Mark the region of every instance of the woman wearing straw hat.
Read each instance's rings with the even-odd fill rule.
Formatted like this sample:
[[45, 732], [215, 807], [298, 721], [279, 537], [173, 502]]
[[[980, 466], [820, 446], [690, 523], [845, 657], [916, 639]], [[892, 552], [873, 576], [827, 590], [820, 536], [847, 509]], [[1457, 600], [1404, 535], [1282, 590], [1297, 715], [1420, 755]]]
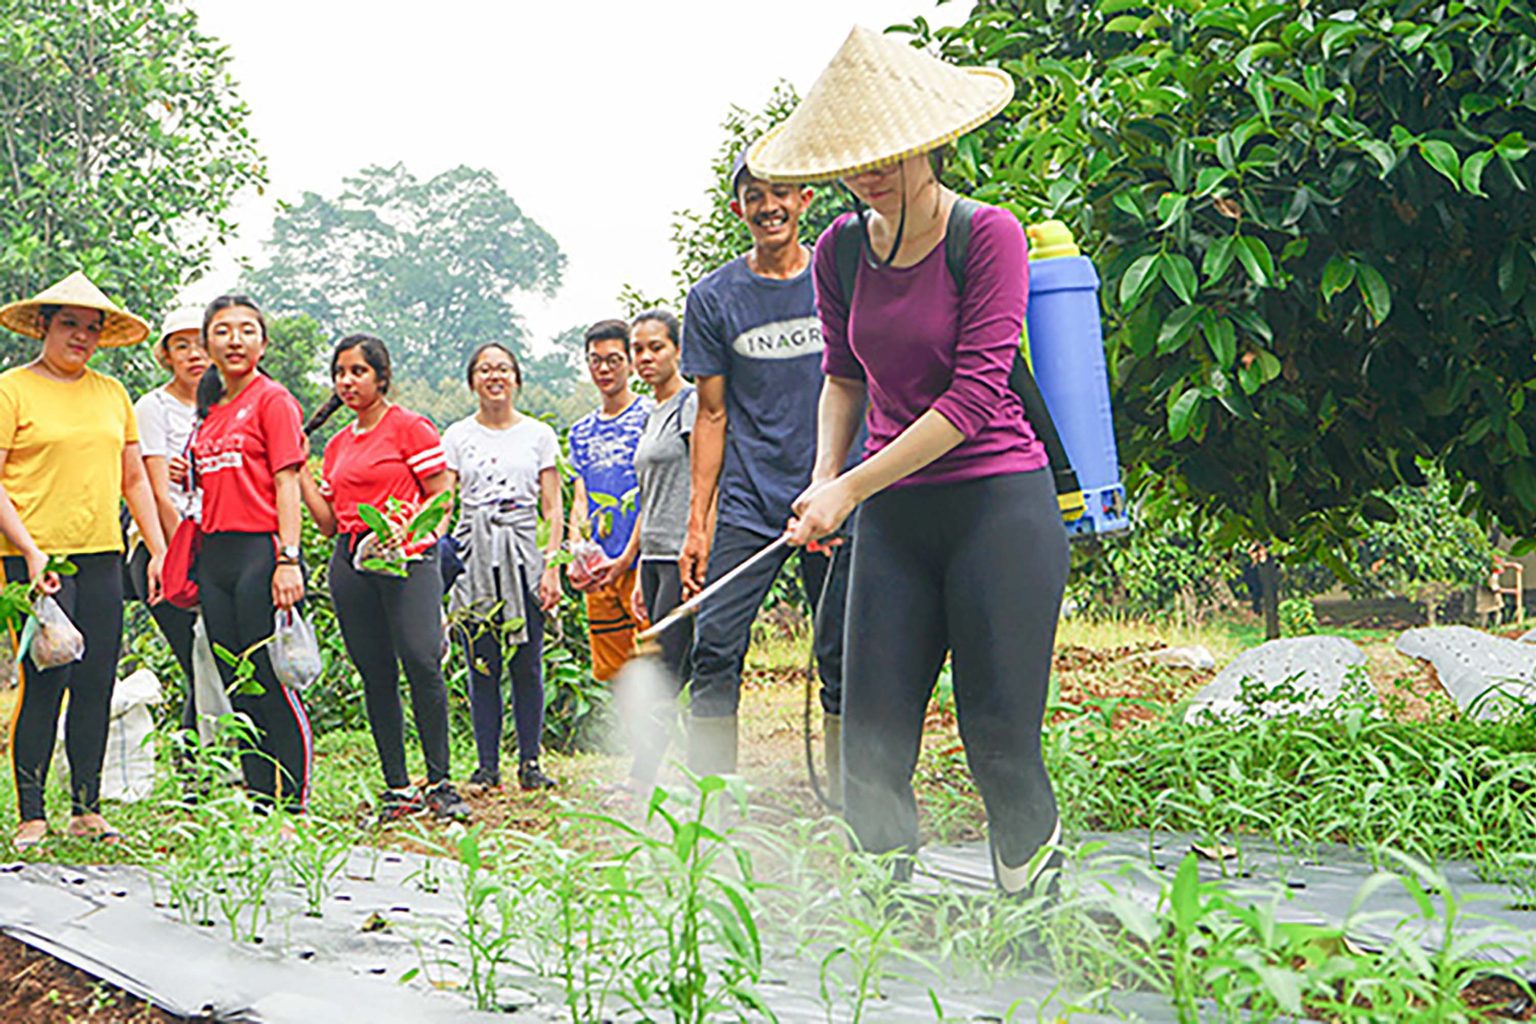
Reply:
[[[192, 439], [196, 408], [196, 388], [210, 362], [201, 340], [202, 310], [186, 307], [174, 310], [163, 319], [154, 350], [155, 360], [172, 375], [166, 383], [143, 394], [133, 405], [140, 435], [140, 452], [164, 534], [169, 539], [184, 518], [198, 519], [200, 504], [199, 494], [186, 476], [173, 481], [169, 468], [170, 459], [187, 457]], [[196, 727], [192, 653], [196, 613], [164, 601], [149, 607], [151, 616], [173, 652], [188, 684], [182, 719], [183, 730]], [[128, 574], [135, 598], [146, 600], [148, 551], [134, 531], [129, 538]]]
[[[1027, 260], [1023, 229], [1007, 211], [981, 205], [974, 214], [961, 278], [947, 265], [945, 239], [956, 196], [938, 182], [928, 155], [996, 114], [1012, 99], [1012, 80], [996, 68], [955, 68], [891, 38], [856, 28], [793, 115], [748, 150], [751, 172], [770, 181], [816, 182], [839, 178], [855, 198], [857, 211], [834, 222], [817, 244], [813, 268], [826, 345], [816, 468], [788, 530], [799, 544], [832, 533], [859, 506], [847, 618], [843, 748], [846, 817], [864, 848], [875, 851], [916, 849], [917, 813], [911, 785], [927, 703], [946, 654], [951, 652], [957, 715], [970, 766], [986, 805], [995, 874], [1008, 893], [1032, 887], [1060, 834], [1057, 807], [1041, 756], [1040, 737], [1056, 622], [1067, 569], [1067, 548], [1046, 456], [1007, 381], [1020, 340], [1027, 290]], [[859, 217], [863, 240], [851, 296], [842, 295], [835, 239]], [[838, 476], [868, 400], [866, 460]]]
[[[148, 334], [147, 324], [116, 306], [78, 271], [33, 298], [0, 307], [0, 323], [13, 332], [42, 340], [41, 352], [33, 362], [0, 374], [0, 545], [7, 581], [31, 581], [41, 592], [52, 594], [86, 639], [81, 660], [40, 672], [28, 654], [19, 667], [21, 688], [10, 732], [20, 822], [14, 842], [18, 850], [37, 845], [47, 834], [44, 793], [62, 697], [69, 692], [65, 737], [71, 772], [71, 835], [114, 842], [121, 838], [99, 813], [99, 785], [122, 630], [122, 538], [118, 514], [119, 497], [125, 498], [150, 554], [145, 570], [149, 602], [158, 603], [165, 541], [139, 453], [138, 432], [129, 397], [119, 382], [86, 366], [98, 347], [135, 344]], [[76, 572], [65, 578], [46, 569], [50, 556], [67, 556]]]

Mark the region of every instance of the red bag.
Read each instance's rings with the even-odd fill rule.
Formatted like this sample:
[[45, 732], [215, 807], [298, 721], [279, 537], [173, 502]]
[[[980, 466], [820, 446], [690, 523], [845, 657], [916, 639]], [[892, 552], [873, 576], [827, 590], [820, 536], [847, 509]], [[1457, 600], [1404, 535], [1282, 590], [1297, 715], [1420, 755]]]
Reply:
[[200, 600], [199, 587], [196, 577], [196, 564], [201, 544], [202, 535], [198, 521], [184, 518], [178, 525], [168, 544], [162, 570], [162, 579], [164, 599], [171, 604], [182, 609], [196, 608]]

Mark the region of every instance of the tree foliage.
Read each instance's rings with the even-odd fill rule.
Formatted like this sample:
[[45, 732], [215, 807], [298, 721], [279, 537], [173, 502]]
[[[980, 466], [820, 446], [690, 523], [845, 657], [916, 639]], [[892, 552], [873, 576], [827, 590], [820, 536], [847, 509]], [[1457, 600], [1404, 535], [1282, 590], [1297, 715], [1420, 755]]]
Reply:
[[[305, 313], [272, 318], [268, 324], [269, 343], [261, 361], [262, 369], [289, 390], [298, 401], [306, 416], [314, 412], [333, 392], [327, 375], [331, 346], [317, 322]], [[328, 426], [322, 436], [326, 439], [334, 433], [335, 426]], [[317, 436], [312, 450], [319, 451], [321, 438]]]
[[1358, 594], [1393, 593], [1425, 605], [1428, 622], [1435, 623], [1437, 606], [1454, 592], [1467, 591], [1487, 580], [1495, 552], [1484, 530], [1457, 510], [1457, 494], [1443, 472], [1430, 464], [1425, 465], [1427, 484], [1422, 488], [1399, 487], [1387, 496], [1396, 514], [1390, 522], [1375, 523], [1354, 549], [1360, 583], [1351, 588]]
[[[0, 190], [0, 293], [5, 300], [27, 296], [78, 268], [129, 309], [154, 322], [234, 229], [224, 216], [237, 192], [265, 181], [265, 169], [246, 124], [248, 112], [229, 74], [227, 48], [199, 30], [196, 15], [176, 0], [0, 0]], [[161, 376], [144, 345], [134, 349], [104, 352], [98, 361], [138, 391]], [[0, 333], [0, 361], [11, 366], [35, 353], [34, 342]]]
[[[743, 221], [731, 211], [730, 173], [737, 154], [758, 137], [788, 117], [800, 100], [791, 84], [781, 81], [776, 85], [761, 110], [754, 112], [732, 105], [721, 125], [723, 137], [713, 159], [711, 183], [701, 207], [677, 212], [672, 223], [672, 241], [678, 258], [673, 274], [677, 294], [667, 299], [644, 295], [626, 286], [618, 299], [630, 316], [649, 306], [662, 305], [681, 311], [688, 288], [715, 269], [752, 248], [751, 234]], [[833, 187], [819, 185], [816, 196], [800, 223], [801, 239], [809, 246], [847, 205]]]
[[367, 167], [348, 179], [334, 199], [307, 192], [297, 204], [283, 206], [275, 223], [267, 264], [250, 275], [248, 287], [266, 306], [283, 313], [305, 313], [314, 318], [331, 339], [363, 330], [386, 340], [400, 373], [439, 381], [460, 376], [467, 352], [482, 341], [503, 341], [522, 354], [527, 336], [514, 302], [519, 293], [553, 294], [561, 282], [565, 258], [554, 238], [524, 213], [489, 171], [460, 166], [423, 182], [400, 165]]
[[1536, 385], [1530, 349], [1536, 322], [1536, 222], [1527, 139], [1536, 135], [1536, 25], [1530, 5], [1497, 0], [1458, 2], [1195, 0], [981, 0], [964, 26], [932, 32], [920, 21], [906, 28], [960, 62], [998, 64], [1014, 75], [1019, 91], [1006, 116], [958, 145], [952, 171], [962, 185], [1031, 219], [1057, 215], [1072, 223], [1100, 269], [1122, 454], [1130, 483], [1146, 499], [1175, 495], [1217, 515], [1228, 537], [1281, 538], [1343, 570], [1337, 547], [1366, 518], [1391, 519], [1394, 509], [1379, 496], [1399, 484], [1424, 484], [1418, 457], [1440, 458], [1454, 481], [1471, 482], [1470, 503], [1523, 533], [1536, 526], [1536, 483], [1529, 441], [1536, 419], [1525, 398]]

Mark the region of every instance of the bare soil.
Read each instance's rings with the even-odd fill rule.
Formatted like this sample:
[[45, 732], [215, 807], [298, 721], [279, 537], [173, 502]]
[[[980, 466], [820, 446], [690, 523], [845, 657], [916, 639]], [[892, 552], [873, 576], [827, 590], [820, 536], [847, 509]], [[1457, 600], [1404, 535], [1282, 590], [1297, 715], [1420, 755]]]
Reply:
[[173, 1024], [180, 1019], [12, 938], [0, 935], [0, 1021], [33, 1024]]

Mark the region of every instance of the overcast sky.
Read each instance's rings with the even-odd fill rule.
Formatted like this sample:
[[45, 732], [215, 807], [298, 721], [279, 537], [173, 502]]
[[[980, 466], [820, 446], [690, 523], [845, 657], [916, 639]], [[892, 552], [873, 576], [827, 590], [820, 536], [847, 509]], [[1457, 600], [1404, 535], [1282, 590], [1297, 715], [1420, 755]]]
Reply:
[[700, 204], [711, 158], [722, 137], [719, 124], [732, 104], [758, 110], [781, 77], [804, 93], [855, 23], [878, 29], [921, 15], [938, 24], [959, 24], [972, 5], [963, 0], [780, 0], [774, 3], [582, 0], [505, 2], [356, 0], [191, 0], [205, 30], [229, 45], [241, 94], [252, 109], [251, 126], [268, 161], [270, 180], [265, 196], [249, 196], [236, 211], [241, 236], [187, 297], [202, 302], [228, 287], [238, 273], [237, 258], [259, 259], [278, 200], [295, 200], [306, 190], [334, 196], [345, 176], [369, 164], [403, 163], [421, 179], [460, 164], [489, 168], [526, 213], [553, 234], [569, 258], [563, 288], [554, 300], [528, 299], [521, 306], [536, 345], [573, 325], [613, 315], [620, 287], [631, 282], [648, 294], [670, 294], [674, 260], [669, 238], [673, 211]]

